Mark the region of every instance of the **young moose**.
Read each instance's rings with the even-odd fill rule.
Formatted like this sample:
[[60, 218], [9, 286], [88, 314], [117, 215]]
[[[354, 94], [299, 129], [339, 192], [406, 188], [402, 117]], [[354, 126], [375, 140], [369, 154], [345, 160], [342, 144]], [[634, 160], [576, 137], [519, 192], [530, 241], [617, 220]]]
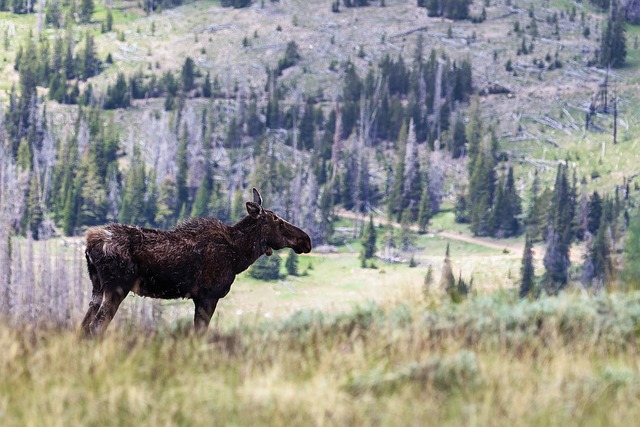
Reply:
[[212, 218], [199, 218], [186, 220], [173, 230], [165, 231], [118, 224], [90, 228], [87, 232], [86, 255], [89, 275], [93, 286], [91, 302], [81, 325], [82, 333], [87, 336], [96, 336], [102, 334], [114, 316], [120, 304], [130, 291], [142, 296], [167, 299], [190, 298], [195, 303], [194, 325], [197, 332], [206, 331], [219, 299], [227, 295], [236, 275], [245, 270], [263, 254], [270, 256], [273, 251], [288, 247], [299, 253], [308, 253], [311, 249], [311, 239], [305, 232], [280, 218], [274, 212], [262, 209], [262, 199], [258, 191], [253, 188], [253, 202], [246, 202], [247, 216], [232, 227]]

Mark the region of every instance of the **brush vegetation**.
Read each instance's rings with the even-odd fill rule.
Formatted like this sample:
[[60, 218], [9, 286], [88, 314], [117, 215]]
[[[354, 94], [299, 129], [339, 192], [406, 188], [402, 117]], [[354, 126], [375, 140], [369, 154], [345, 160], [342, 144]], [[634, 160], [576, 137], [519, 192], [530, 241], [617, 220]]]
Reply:
[[4, 426], [41, 425], [209, 425], [222, 422], [226, 425], [410, 425], [427, 420], [436, 425], [632, 425], [640, 414], [640, 373], [637, 345], [640, 329], [640, 293], [602, 295], [597, 298], [570, 294], [536, 300], [520, 300], [515, 294], [500, 292], [488, 297], [477, 297], [460, 303], [363, 304], [347, 313], [329, 314], [318, 311], [302, 311], [282, 320], [239, 322], [211, 330], [205, 339], [197, 339], [177, 329], [165, 329], [146, 336], [115, 329], [101, 341], [81, 341], [72, 331], [0, 327], [0, 421]]

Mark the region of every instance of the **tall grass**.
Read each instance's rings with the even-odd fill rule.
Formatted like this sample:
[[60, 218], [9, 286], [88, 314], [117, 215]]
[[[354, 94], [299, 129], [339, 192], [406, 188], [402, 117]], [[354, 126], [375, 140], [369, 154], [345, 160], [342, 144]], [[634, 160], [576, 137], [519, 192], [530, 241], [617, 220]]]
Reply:
[[82, 341], [66, 329], [0, 328], [0, 425], [21, 425], [316, 425], [632, 425], [640, 414], [640, 369], [637, 346], [640, 329], [640, 293], [601, 296], [597, 298], [569, 295], [532, 301], [519, 301], [510, 294], [498, 293], [489, 297], [479, 297], [457, 305], [444, 304], [429, 308], [419, 302], [382, 306], [371, 303], [339, 315], [306, 310], [284, 320], [241, 323], [213, 328], [205, 338], [198, 339], [171, 328], [146, 335], [113, 328], [102, 341]]

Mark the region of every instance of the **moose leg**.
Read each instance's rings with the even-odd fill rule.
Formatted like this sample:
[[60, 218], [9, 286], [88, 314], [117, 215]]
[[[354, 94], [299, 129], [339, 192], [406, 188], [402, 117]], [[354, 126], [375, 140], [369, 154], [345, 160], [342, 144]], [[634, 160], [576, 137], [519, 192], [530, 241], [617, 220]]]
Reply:
[[197, 334], [203, 334], [207, 329], [218, 302], [218, 298], [207, 297], [209, 298], [194, 298], [195, 309], [194, 320], [194, 328]]
[[81, 334], [88, 337], [90, 333], [89, 326], [99, 309], [103, 299], [103, 293], [99, 275], [96, 268], [87, 257], [87, 261], [90, 278], [93, 286], [92, 291], [92, 295], [88, 310], [81, 324]]
[[89, 331], [92, 336], [98, 336], [102, 334], [109, 324], [115, 315], [121, 303], [130, 291], [131, 285], [126, 288], [119, 287], [114, 290], [109, 290], [105, 291], [103, 300], [94, 318], [89, 325]]
[[81, 331], [82, 335], [86, 337], [90, 335], [90, 331], [89, 327], [90, 323], [94, 320], [103, 300], [103, 294], [100, 290], [96, 290], [94, 286], [91, 300], [89, 304], [89, 308], [81, 324]]

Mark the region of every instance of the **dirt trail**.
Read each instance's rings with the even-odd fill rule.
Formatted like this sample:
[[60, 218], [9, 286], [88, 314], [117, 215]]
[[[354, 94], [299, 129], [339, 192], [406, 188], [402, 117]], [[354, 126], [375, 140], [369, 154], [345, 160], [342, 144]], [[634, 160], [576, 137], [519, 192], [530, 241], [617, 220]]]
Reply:
[[[509, 253], [509, 255], [517, 256], [521, 256], [524, 250], [524, 246], [511, 242], [498, 243], [490, 240], [441, 230], [436, 231], [430, 231], [430, 233], [436, 235], [449, 239], [477, 245], [502, 251], [506, 249]], [[351, 219], [363, 219], [363, 217], [356, 213], [342, 209], [338, 209], [336, 213], [339, 217]], [[383, 224], [384, 225], [389, 224], [388, 220], [381, 218], [378, 216], [374, 216], [373, 219], [375, 225]], [[400, 228], [400, 224], [394, 221], [390, 224], [395, 228]], [[412, 231], [418, 231], [418, 228], [415, 224], [410, 227]]]

